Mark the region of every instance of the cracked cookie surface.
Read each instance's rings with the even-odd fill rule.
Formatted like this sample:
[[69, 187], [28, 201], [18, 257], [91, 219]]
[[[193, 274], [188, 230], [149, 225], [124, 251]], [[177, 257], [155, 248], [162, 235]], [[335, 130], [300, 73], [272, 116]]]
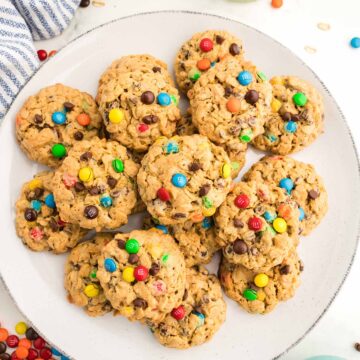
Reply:
[[83, 140], [88, 140], [98, 135], [102, 126], [102, 120], [94, 100], [91, 95], [61, 84], [57, 84], [45, 88], [41, 90], [35, 95], [29, 97], [17, 115], [16, 122], [16, 136], [22, 149], [30, 159], [51, 167], [58, 167], [72, 146]]
[[223, 201], [230, 189], [231, 179], [231, 167], [229, 158], [224, 150], [210, 142], [206, 137], [199, 135], [175, 137], [170, 139], [164, 138], [159, 139], [149, 150], [142, 161], [137, 179], [140, 195], [147, 207], [150, 214], [162, 224], [171, 225], [188, 221], [197, 222], [202, 221], [204, 217], [212, 216]]

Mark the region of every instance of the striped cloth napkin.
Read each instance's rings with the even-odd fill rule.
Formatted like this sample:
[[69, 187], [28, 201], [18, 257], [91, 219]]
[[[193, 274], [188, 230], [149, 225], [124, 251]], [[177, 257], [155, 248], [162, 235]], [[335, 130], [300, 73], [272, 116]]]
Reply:
[[17, 94], [31, 76], [39, 66], [39, 62], [33, 41], [44, 39], [48, 39], [58, 35], [68, 26], [81, 0], [0, 0], [0, 122], [2, 121], [7, 111]]

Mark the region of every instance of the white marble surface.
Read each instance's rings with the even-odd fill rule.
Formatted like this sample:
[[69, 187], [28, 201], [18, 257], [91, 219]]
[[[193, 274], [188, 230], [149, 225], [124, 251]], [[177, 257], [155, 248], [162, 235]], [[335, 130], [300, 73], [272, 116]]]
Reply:
[[[276, 11], [269, 6], [270, 0], [261, 0], [244, 3], [234, 0], [174, 0], [170, 2], [163, 0], [101, 0], [106, 6], [98, 7], [92, 5], [84, 9], [79, 9], [70, 27], [59, 38], [37, 43], [37, 48], [43, 48], [47, 50], [58, 49], [81, 34], [105, 22], [134, 13], [161, 10], [192, 10], [206, 12], [224, 16], [238, 20], [261, 30], [289, 47], [315, 70], [337, 100], [349, 124], [358, 147], [360, 143], [359, 111], [357, 107], [359, 94], [358, 85], [360, 78], [360, 49], [356, 50], [350, 48], [348, 42], [352, 36], [360, 36], [360, 0], [354, 0], [284, 0], [284, 6]], [[351, 271], [341, 291], [328, 311], [318, 324], [304, 340], [285, 355], [283, 359], [289, 360], [302, 359], [319, 354], [337, 355], [347, 359], [360, 359], [360, 354], [353, 349], [354, 342], [360, 342], [360, 312], [359, 301], [360, 255], [355, 260]], [[11, 329], [22, 317], [0, 282], [0, 322]], [[318, 22], [325, 22], [331, 25], [331, 31], [322, 31], [317, 28]], [[310, 54], [304, 50], [304, 46], [310, 46], [317, 49], [316, 54]], [[121, 37], [114, 40], [114, 46], [121, 46]], [[261, 347], [261, 338], [258, 343]]]

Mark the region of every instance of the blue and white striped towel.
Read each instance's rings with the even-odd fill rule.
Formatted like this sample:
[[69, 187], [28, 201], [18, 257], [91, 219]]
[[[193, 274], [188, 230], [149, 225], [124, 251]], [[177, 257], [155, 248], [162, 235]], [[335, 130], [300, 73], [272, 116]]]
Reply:
[[39, 63], [33, 40], [48, 39], [58, 35], [68, 26], [81, 0], [0, 0], [0, 123], [17, 94], [32, 74], [39, 67]]

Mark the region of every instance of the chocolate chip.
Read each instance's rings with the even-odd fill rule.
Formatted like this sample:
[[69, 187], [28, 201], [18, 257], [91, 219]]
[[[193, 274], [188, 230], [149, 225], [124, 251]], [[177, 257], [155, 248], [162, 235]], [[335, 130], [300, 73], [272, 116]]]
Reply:
[[80, 192], [84, 190], [85, 190], [85, 185], [81, 182], [76, 182], [74, 186], [74, 188], [76, 192]]
[[31, 327], [27, 329], [25, 335], [27, 339], [32, 341], [37, 339], [39, 336], [35, 330]]
[[236, 217], [233, 221], [234, 226], [237, 228], [243, 228], [244, 226], [244, 224], [240, 219], [236, 219]]
[[257, 91], [255, 90], [249, 90], [245, 95], [244, 99], [245, 97], [246, 102], [252, 105], [253, 105], [258, 101], [259, 97], [259, 95]]
[[229, 96], [233, 95], [233, 89], [231, 87], [227, 86], [226, 88], [225, 86], [225, 97], [231, 97]]
[[136, 264], [139, 260], [139, 256], [136, 254], [130, 254], [128, 260], [129, 263], [132, 264]]
[[292, 117], [291, 113], [289, 112], [284, 112], [281, 116], [284, 121], [290, 121]]
[[150, 125], [153, 124], [157, 123], [159, 119], [156, 115], [147, 115], [142, 118], [143, 123]]
[[84, 216], [88, 219], [95, 219], [98, 215], [98, 211], [97, 207], [92, 205], [89, 205], [84, 208]]
[[126, 242], [123, 240], [118, 240], [118, 247], [121, 249], [125, 249]]
[[147, 302], [143, 299], [139, 298], [136, 298], [133, 302], [134, 306], [139, 308], [146, 309], [148, 306]]
[[309, 198], [314, 200], [315, 199], [319, 197], [319, 193], [315, 190], [313, 189], [308, 192], [308, 196]]
[[172, 216], [174, 219], [185, 218], [186, 216], [186, 214], [182, 213], [176, 213]]
[[148, 104], [149, 105], [153, 103], [155, 99], [153, 92], [149, 91], [144, 91], [146, 92], [142, 93], [141, 98], [140, 98], [142, 103], [144, 104]]
[[76, 131], [73, 136], [74, 136], [74, 139], [78, 141], [82, 140], [84, 136], [82, 132], [78, 131]]
[[83, 161], [87, 161], [91, 159], [92, 157], [92, 153], [90, 152], [86, 152], [84, 153], [80, 156], [80, 160]]
[[229, 51], [231, 55], [235, 56], [240, 54], [240, 48], [236, 43], [232, 43], [229, 48]]
[[279, 269], [281, 275], [286, 275], [290, 273], [290, 267], [289, 265], [285, 265], [281, 267], [280, 270]]
[[27, 221], [32, 222], [36, 220], [37, 218], [37, 213], [34, 209], [28, 208], [25, 211], [24, 216]]
[[233, 244], [233, 249], [236, 254], [241, 255], [247, 253], [248, 249], [248, 247], [246, 243], [242, 240], [237, 239]]
[[216, 36], [215, 40], [217, 44], [221, 45], [224, 41], [225, 39], [219, 35], [216, 35]]
[[149, 274], [153, 276], [155, 276], [160, 270], [160, 265], [157, 263], [153, 263], [151, 266], [150, 271], [149, 269]]
[[7, 348], [6, 344], [4, 343], [6, 342], [0, 342], [0, 354], [6, 353], [5, 352]]
[[304, 264], [302, 260], [299, 260], [299, 268], [300, 272], [304, 271]]
[[85, 8], [89, 6], [90, 4], [90, 0], [81, 0], [80, 4], [79, 6], [83, 8]]
[[49, 222], [49, 225], [52, 231], [57, 232], [59, 231], [59, 226], [57, 222], [54, 218], [51, 218]]
[[43, 195], [44, 191], [44, 189], [42, 188], [36, 188], [32, 191], [28, 192], [26, 196], [27, 200], [31, 201], [32, 200], [38, 199]]
[[160, 74], [161, 72], [161, 68], [156, 66], [152, 68], [152, 71], [155, 73], [159, 72]]
[[189, 171], [191, 171], [195, 172], [201, 169], [201, 164], [198, 162], [194, 162], [190, 164], [189, 163], [188, 169], [189, 167]]
[[187, 299], [188, 295], [188, 291], [189, 290], [185, 289], [184, 294], [182, 300], [183, 301], [185, 301]]
[[115, 188], [116, 184], [117, 184], [117, 180], [113, 177], [112, 176], [108, 176], [107, 181], [108, 186], [112, 189]]
[[355, 351], [356, 349], [359, 353], [360, 351], [360, 343], [355, 343], [354, 345]]
[[93, 186], [89, 188], [88, 191], [89, 194], [95, 196], [93, 195], [98, 195], [100, 194], [100, 190], [98, 186]]
[[10, 354], [6, 353], [2, 353], [4, 354], [0, 354], [0, 360], [11, 360], [11, 358]]
[[202, 186], [199, 190], [199, 196], [203, 197], [204, 196], [208, 194], [211, 188], [212, 187], [208, 184], [206, 184]]
[[69, 102], [65, 102], [63, 105], [65, 109], [67, 112], [71, 112], [74, 108], [74, 104], [73, 104]]
[[37, 124], [41, 124], [43, 121], [43, 117], [41, 115], [37, 114], [34, 116], [34, 123]]
[[193, 308], [194, 311], [198, 313], [202, 313], [202, 309], [200, 305], [195, 305]]

